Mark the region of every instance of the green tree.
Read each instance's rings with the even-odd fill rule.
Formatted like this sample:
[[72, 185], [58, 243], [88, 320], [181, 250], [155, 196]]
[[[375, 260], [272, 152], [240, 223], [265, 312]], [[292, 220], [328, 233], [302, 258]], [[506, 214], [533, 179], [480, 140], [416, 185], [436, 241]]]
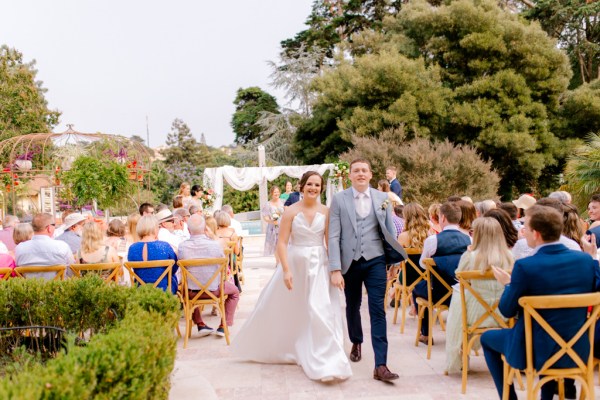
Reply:
[[236, 135], [236, 142], [242, 144], [264, 140], [262, 133], [262, 128], [256, 124], [262, 112], [279, 113], [279, 107], [275, 98], [258, 87], [239, 88], [234, 102], [236, 109], [232, 118], [231, 125]]
[[69, 186], [71, 192], [77, 199], [77, 205], [84, 205], [97, 200], [99, 208], [111, 208], [117, 204], [123, 197], [129, 196], [132, 189], [132, 185], [128, 178], [128, 172], [126, 166], [111, 159], [100, 160], [96, 158], [84, 155], [77, 158], [73, 163], [70, 170], [63, 172], [63, 180], [65, 185]]
[[353, 137], [353, 147], [341, 156], [341, 160], [350, 161], [357, 158], [368, 158], [372, 165], [374, 180], [371, 185], [376, 186], [379, 179], [384, 179], [386, 166], [393, 165], [398, 168], [397, 175], [403, 187], [403, 202], [415, 201], [425, 206], [435, 202], [443, 202], [449, 195], [467, 195], [477, 200], [495, 198], [498, 189], [499, 177], [491, 168], [491, 162], [484, 162], [472, 146], [454, 145], [448, 141], [432, 141], [427, 138], [415, 138], [408, 140], [402, 129], [385, 130], [379, 137]]
[[310, 50], [315, 49], [324, 49], [326, 57], [333, 58], [335, 46], [343, 42], [351, 42], [356, 34], [363, 31], [381, 30], [383, 18], [389, 15], [394, 15], [400, 10], [401, 4], [405, 1], [399, 0], [315, 0], [312, 10], [305, 23], [309, 27], [291, 38], [281, 41], [281, 47], [285, 53], [296, 51], [303, 47]]
[[[493, 0], [457, 0], [435, 7], [423, 0], [416, 0], [404, 5], [397, 16], [385, 19], [383, 33], [364, 36], [362, 44], [363, 54], [316, 79], [314, 85], [319, 95], [312, 118], [299, 127], [296, 143], [299, 154], [306, 162], [336, 158], [336, 151], [350, 147], [352, 135], [376, 136], [385, 128], [404, 127], [408, 137], [429, 136], [454, 143], [473, 145], [501, 176], [500, 193], [509, 199], [514, 191], [525, 191], [536, 185], [547, 186], [555, 183], [554, 176], [560, 169], [572, 142], [563, 140], [551, 131], [549, 122], [559, 117], [561, 96], [565, 93], [571, 74], [567, 57], [537, 24], [528, 24], [514, 14], [501, 10]], [[581, 133], [572, 132], [570, 137], [581, 137]]]
[[200, 166], [206, 164], [210, 158], [209, 152], [207, 146], [198, 142], [192, 134], [190, 129], [185, 122], [179, 119], [175, 119], [172, 124], [171, 128], [171, 132], [168, 133], [166, 143], [168, 148], [161, 152], [165, 158], [165, 164], [170, 165], [184, 161], [194, 165]]
[[49, 132], [58, 122], [61, 113], [56, 110], [49, 110], [44, 94], [47, 90], [42, 87], [42, 82], [36, 79], [35, 60], [28, 63], [23, 62], [23, 55], [17, 50], [2, 44], [0, 48], [0, 140], [23, 134]]
[[593, 134], [588, 137], [588, 143], [577, 148], [569, 158], [565, 170], [566, 190], [573, 194], [573, 202], [578, 206], [580, 210], [586, 210], [590, 197], [600, 191], [600, 135]]
[[576, 87], [583, 83], [589, 82], [600, 77], [600, 2], [585, 0], [530, 0], [529, 7], [524, 13], [527, 18], [538, 21], [547, 33], [558, 40], [559, 45], [568, 54], [574, 74], [570, 87]]

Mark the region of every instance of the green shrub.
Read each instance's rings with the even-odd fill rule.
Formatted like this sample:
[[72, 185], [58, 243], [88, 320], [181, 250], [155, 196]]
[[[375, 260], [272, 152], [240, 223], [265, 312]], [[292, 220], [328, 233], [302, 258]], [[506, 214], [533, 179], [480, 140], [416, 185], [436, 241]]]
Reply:
[[385, 178], [385, 170], [387, 166], [396, 166], [398, 179], [403, 186], [403, 202], [416, 202], [426, 206], [434, 202], [443, 202], [450, 195], [470, 196], [476, 201], [487, 199], [496, 199], [500, 178], [491, 168], [491, 163], [483, 160], [474, 148], [464, 145], [454, 145], [446, 140], [442, 142], [432, 141], [426, 138], [415, 138], [408, 141], [401, 129], [383, 131], [378, 138], [370, 137], [353, 137], [354, 148], [341, 155], [341, 159], [349, 162], [357, 158], [366, 158], [371, 162], [373, 171], [372, 187], [377, 187], [377, 181]]
[[[5, 368], [6, 376], [0, 382], [0, 398], [5, 399], [167, 399], [169, 389], [169, 376], [174, 365], [176, 342], [173, 330], [179, 316], [179, 302], [175, 297], [150, 287], [133, 289], [106, 284], [94, 276], [60, 282], [46, 282], [38, 280], [12, 279], [0, 285], [0, 322], [5, 326], [23, 324], [32, 325], [45, 324], [63, 327], [74, 334], [69, 336], [68, 353], [61, 353], [54, 359], [43, 365], [26, 361], [21, 369]], [[83, 347], [75, 345], [75, 333], [92, 330], [98, 333]]]

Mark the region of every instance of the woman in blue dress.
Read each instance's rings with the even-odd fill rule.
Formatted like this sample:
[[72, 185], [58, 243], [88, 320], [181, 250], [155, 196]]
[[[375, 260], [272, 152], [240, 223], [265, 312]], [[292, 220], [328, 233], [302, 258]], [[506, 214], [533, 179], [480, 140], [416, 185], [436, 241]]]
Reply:
[[[132, 262], [143, 261], [166, 260], [174, 260], [175, 264], [173, 267], [171, 281], [171, 291], [174, 295], [177, 292], [178, 284], [176, 276], [177, 267], [177, 256], [174, 250], [169, 243], [157, 240], [159, 226], [158, 219], [153, 215], [141, 217], [137, 224], [136, 231], [141, 240], [133, 244], [129, 247], [127, 260]], [[153, 284], [162, 274], [166, 267], [165, 268], [135, 269], [135, 272], [144, 282]], [[166, 275], [157, 286], [161, 290], [166, 291], [169, 286]]]

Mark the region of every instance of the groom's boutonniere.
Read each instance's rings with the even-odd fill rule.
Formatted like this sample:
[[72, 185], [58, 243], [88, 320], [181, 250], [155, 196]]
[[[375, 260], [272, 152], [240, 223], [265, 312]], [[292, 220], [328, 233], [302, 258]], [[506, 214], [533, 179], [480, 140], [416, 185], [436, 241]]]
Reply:
[[389, 200], [385, 200], [381, 205], [380, 210], [386, 210], [389, 204]]

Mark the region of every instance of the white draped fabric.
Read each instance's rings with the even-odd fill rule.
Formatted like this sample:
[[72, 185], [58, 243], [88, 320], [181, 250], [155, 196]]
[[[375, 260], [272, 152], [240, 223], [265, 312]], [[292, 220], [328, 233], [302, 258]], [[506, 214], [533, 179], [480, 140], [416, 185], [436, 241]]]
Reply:
[[[322, 175], [327, 171], [333, 171], [334, 164], [323, 164], [319, 165], [297, 166], [257, 167], [251, 167], [237, 168], [230, 166], [226, 166], [215, 168], [206, 168], [204, 171], [204, 185], [212, 187], [217, 195], [213, 208], [220, 209], [222, 205], [223, 193], [223, 179], [225, 179], [230, 186], [237, 190], [244, 191], [248, 190], [257, 185], [271, 181], [284, 174], [294, 178], [300, 178], [306, 171], [315, 171]], [[336, 191], [334, 186], [328, 180], [326, 195], [328, 206], [333, 195]]]

